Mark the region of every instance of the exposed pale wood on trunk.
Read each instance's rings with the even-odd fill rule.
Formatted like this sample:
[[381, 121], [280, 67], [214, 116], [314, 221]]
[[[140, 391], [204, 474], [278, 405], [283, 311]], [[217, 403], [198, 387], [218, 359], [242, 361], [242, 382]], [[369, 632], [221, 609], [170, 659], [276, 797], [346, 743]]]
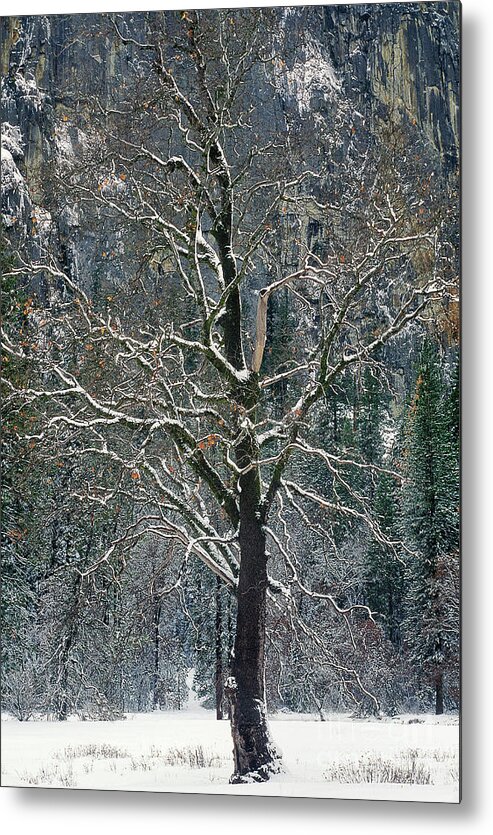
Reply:
[[302, 271], [285, 277], [262, 289], [259, 293], [256, 318], [256, 339], [251, 364], [251, 370], [258, 373], [261, 367], [265, 348], [267, 332], [267, 318], [268, 304], [270, 297], [274, 292], [290, 283], [293, 279], [301, 277]]

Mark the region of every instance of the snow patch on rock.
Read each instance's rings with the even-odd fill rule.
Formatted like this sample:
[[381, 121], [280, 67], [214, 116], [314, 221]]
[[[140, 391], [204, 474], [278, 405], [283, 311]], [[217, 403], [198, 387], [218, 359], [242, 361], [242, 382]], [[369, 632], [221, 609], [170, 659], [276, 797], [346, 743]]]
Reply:
[[2, 154], [6, 151], [10, 152], [13, 158], [16, 159], [22, 158], [24, 154], [24, 144], [20, 128], [3, 121], [1, 129], [1, 140]]
[[[26, 183], [15, 162], [7, 134], [2, 133], [1, 162], [2, 196], [2, 221], [5, 226], [9, 228], [13, 226], [19, 221], [29, 204], [29, 195]], [[7, 136], [7, 141], [4, 145], [4, 137]]]
[[43, 107], [47, 95], [38, 89], [35, 79], [32, 77], [26, 77], [22, 72], [18, 71], [15, 75], [14, 80], [16, 90], [20, 98], [28, 99], [31, 105], [35, 111], [40, 111]]
[[300, 57], [294, 63], [291, 69], [285, 69], [283, 73], [288, 95], [295, 97], [297, 101], [300, 114], [308, 112], [312, 107], [312, 98], [319, 93], [325, 101], [330, 101], [340, 91], [341, 85], [333, 66], [327, 57], [323, 55], [319, 44], [311, 39], [307, 39]]

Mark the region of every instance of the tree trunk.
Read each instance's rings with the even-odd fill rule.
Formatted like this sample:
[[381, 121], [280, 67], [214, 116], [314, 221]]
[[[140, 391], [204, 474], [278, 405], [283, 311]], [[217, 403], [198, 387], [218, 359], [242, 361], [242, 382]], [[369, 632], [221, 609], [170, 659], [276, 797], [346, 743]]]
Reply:
[[226, 685], [231, 705], [231, 722], [234, 750], [235, 770], [230, 782], [236, 783], [268, 780], [269, 776], [282, 770], [281, 758], [270, 738], [266, 715], [264, 669], [267, 575], [266, 541], [258, 503], [258, 475], [252, 470], [241, 478], [239, 539], [241, 558], [237, 602], [237, 625], [231, 676]]
[[73, 602], [66, 616], [65, 627], [65, 633], [61, 640], [61, 647], [58, 659], [57, 682], [57, 690], [55, 702], [55, 710], [58, 721], [66, 721], [68, 716], [71, 705], [68, 691], [69, 686], [71, 651], [77, 637], [80, 612], [79, 613], [80, 606], [82, 579], [79, 575], [75, 575], [73, 594]]
[[68, 716], [69, 710], [68, 684], [69, 676], [70, 650], [72, 645], [72, 631], [62, 639], [62, 648], [60, 654], [58, 667], [57, 690], [55, 701], [55, 712], [58, 721], [66, 721]]
[[443, 673], [438, 673], [435, 684], [435, 714], [439, 715], [443, 714], [444, 710], [443, 687]]
[[223, 623], [221, 597], [221, 582], [219, 577], [216, 577], [216, 583], [215, 602], [216, 606], [215, 623], [215, 684], [216, 706], [216, 717], [218, 721], [224, 719], [224, 679], [223, 656]]
[[[240, 564], [237, 594], [237, 617], [235, 641], [230, 673], [225, 690], [229, 698], [234, 761], [234, 772], [229, 782], [238, 783], [269, 780], [270, 775], [282, 770], [281, 757], [271, 740], [267, 722], [265, 696], [265, 649], [267, 570], [266, 542], [261, 505], [261, 479], [257, 463], [260, 453], [255, 436], [247, 427], [236, 449], [237, 464], [242, 473], [239, 479], [239, 530]], [[237, 287], [229, 294], [225, 317], [222, 321], [226, 356], [234, 368], [245, 369], [241, 332], [241, 299]], [[232, 393], [235, 400], [252, 421], [260, 398], [256, 366], [247, 383]], [[231, 246], [232, 213], [228, 194], [225, 228], [229, 231], [224, 240], [222, 261], [226, 284], [232, 284], [237, 275]]]
[[160, 628], [161, 606], [159, 600], [154, 599], [153, 604], [153, 666], [152, 689], [152, 694], [153, 710], [160, 709], [159, 665], [160, 667]]

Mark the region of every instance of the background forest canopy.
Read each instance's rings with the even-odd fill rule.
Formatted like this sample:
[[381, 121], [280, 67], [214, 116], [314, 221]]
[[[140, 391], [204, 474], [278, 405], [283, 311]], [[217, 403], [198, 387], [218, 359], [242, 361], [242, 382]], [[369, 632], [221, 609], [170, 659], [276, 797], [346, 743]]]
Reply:
[[455, 4], [399, 5], [217, 10], [3, 19], [2, 211], [3, 377], [3, 708], [25, 721], [35, 714], [112, 719], [131, 711], [180, 709], [188, 702], [190, 679], [203, 704], [232, 719], [236, 775], [275, 770], [262, 708], [319, 713], [349, 709], [359, 714], [458, 709], [459, 585], [459, 487], [457, 19]]

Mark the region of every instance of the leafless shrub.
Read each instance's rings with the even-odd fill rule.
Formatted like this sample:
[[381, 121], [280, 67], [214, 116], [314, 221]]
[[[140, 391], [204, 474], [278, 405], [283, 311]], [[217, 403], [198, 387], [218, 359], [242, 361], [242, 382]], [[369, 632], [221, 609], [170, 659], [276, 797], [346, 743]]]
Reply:
[[77, 714], [82, 721], [109, 721], [124, 720], [125, 716], [119, 707], [109, 702], [103, 694], [97, 693], [95, 697], [94, 693], [92, 699], [86, 702], [77, 709]]
[[38, 772], [32, 773], [25, 772], [19, 775], [22, 784], [30, 786], [61, 786], [67, 788], [71, 788], [75, 786], [75, 777], [71, 765], [63, 771], [59, 765], [56, 764], [52, 765], [43, 765]]
[[216, 753], [205, 750], [200, 744], [196, 746], [185, 746], [181, 748], [172, 748], [164, 753], [163, 760], [166, 764], [180, 766], [184, 766], [195, 769], [208, 768], [221, 765], [222, 761], [221, 757]]
[[135, 771], [150, 771], [156, 766], [144, 755], [137, 759], [132, 758], [129, 765], [130, 770]]
[[40, 708], [42, 701], [41, 689], [35, 664], [27, 663], [21, 669], [4, 672], [2, 676], [2, 709], [10, 713], [20, 721], [28, 721]]
[[430, 767], [424, 763], [419, 761], [416, 751], [406, 751], [397, 759], [385, 759], [379, 756], [372, 756], [362, 757], [354, 762], [349, 761], [336, 764], [324, 772], [324, 778], [330, 782], [349, 783], [391, 783], [427, 785], [433, 783]]
[[130, 758], [130, 754], [127, 750], [105, 743], [100, 744], [94, 743], [90, 743], [73, 747], [69, 746], [55, 756], [59, 759], [75, 759], [92, 757], [94, 759], [121, 759]]

